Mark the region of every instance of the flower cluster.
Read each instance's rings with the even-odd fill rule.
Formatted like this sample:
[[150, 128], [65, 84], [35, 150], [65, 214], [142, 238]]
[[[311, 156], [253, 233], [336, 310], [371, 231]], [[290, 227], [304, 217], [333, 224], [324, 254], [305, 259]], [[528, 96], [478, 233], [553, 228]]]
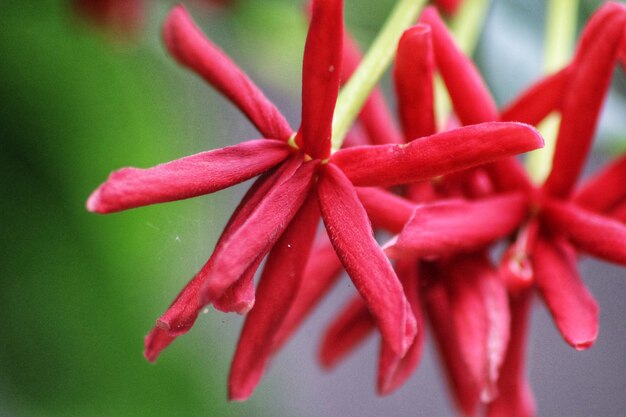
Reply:
[[[334, 366], [374, 330], [382, 335], [377, 390], [387, 395], [405, 382], [418, 366], [424, 342], [426, 319], [430, 322], [456, 404], [465, 415], [475, 415], [484, 402], [489, 416], [532, 416], [535, 410], [524, 372], [524, 348], [531, 290], [538, 289], [565, 340], [577, 349], [589, 348], [597, 336], [598, 308], [576, 272], [576, 253], [583, 252], [626, 265], [626, 158], [622, 158], [580, 187], [575, 186], [590, 146], [615, 63], [626, 60], [626, 6], [608, 2], [588, 22], [573, 60], [565, 69], [538, 82], [502, 112], [498, 110], [477, 69], [457, 47], [435, 8], [425, 8], [419, 23], [405, 31], [398, 45], [394, 74], [400, 129], [396, 125], [379, 90], [371, 92], [345, 142], [333, 129], [339, 116], [335, 109], [341, 87], [359, 67], [360, 53], [344, 27], [342, 0], [314, 0], [303, 60], [301, 124], [297, 131], [236, 64], [200, 32], [182, 5], [174, 8], [165, 22], [164, 37], [168, 50], [180, 64], [195, 72], [238, 107], [261, 134], [261, 138], [187, 157], [146, 169], [125, 168], [115, 172], [88, 198], [87, 209], [99, 213], [107, 213], [203, 195], [258, 177], [233, 213], [206, 264], [184, 288], [147, 337], [145, 355], [151, 362], [176, 338], [189, 330], [205, 306], [246, 315], [229, 376], [229, 399], [248, 399], [261, 379], [268, 362], [296, 330], [345, 269], [358, 292], [325, 333], [319, 355], [323, 366]], [[541, 147], [544, 141], [533, 127], [555, 110], [562, 117], [551, 174], [541, 187], [531, 181], [514, 155]], [[441, 132], [436, 129], [433, 74], [440, 72], [453, 103], [455, 116]], [[490, 248], [500, 240], [511, 244], [496, 268]], [[374, 239], [372, 226], [397, 235], [382, 249]], [[452, 14], [460, 1], [440, 1], [437, 6]], [[256, 289], [253, 276], [266, 260]], [[321, 218], [325, 231], [317, 234]]]

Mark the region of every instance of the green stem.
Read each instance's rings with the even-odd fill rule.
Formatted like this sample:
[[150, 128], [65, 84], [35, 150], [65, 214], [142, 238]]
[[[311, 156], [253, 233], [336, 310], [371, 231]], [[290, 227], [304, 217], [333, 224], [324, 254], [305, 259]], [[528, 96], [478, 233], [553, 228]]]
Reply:
[[339, 95], [334, 113], [332, 135], [332, 147], [334, 151], [340, 149], [348, 131], [356, 119], [361, 109], [372, 90], [390, 64], [396, 50], [400, 38], [405, 29], [415, 22], [426, 1], [427, 0], [399, 0], [383, 27], [359, 66], [348, 82], [342, 89]]
[[[544, 58], [544, 73], [548, 74], [558, 71], [567, 64], [571, 57], [574, 46], [579, 0], [550, 0], [548, 4]], [[526, 165], [531, 177], [535, 182], [540, 183], [545, 180], [551, 169], [553, 155], [560, 122], [560, 116], [553, 112], [538, 126], [546, 144], [544, 148], [527, 154]]]
[[[486, 18], [490, 3], [490, 0], [465, 0], [461, 5], [459, 9], [450, 22], [449, 26], [456, 43], [462, 52], [469, 56], [473, 54]], [[442, 131], [447, 121], [452, 108], [452, 104], [443, 80], [438, 74], [435, 79], [435, 100], [437, 120], [437, 124]]]

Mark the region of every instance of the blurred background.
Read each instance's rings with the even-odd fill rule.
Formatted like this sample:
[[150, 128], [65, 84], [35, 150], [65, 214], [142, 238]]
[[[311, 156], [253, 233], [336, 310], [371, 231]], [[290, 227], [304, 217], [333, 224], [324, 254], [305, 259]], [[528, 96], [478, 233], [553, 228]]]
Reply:
[[[106, 216], [91, 215], [83, 208], [88, 195], [113, 170], [127, 165], [145, 167], [259, 135], [237, 111], [194, 75], [178, 67], [165, 52], [160, 39], [160, 25], [173, 2], [153, 0], [140, 31], [122, 35], [94, 25], [74, 14], [68, 0], [0, 0], [0, 163], [2, 246], [0, 273], [0, 416], [454, 416], [433, 348], [429, 342], [420, 369], [407, 385], [388, 398], [375, 397], [375, 375], [378, 344], [374, 338], [332, 373], [323, 372], [316, 364], [316, 349], [324, 326], [354, 289], [346, 278], [275, 361], [251, 400], [242, 404], [226, 402], [226, 379], [242, 318], [212, 311], [200, 318], [192, 331], [171, 346], [153, 366], [142, 357], [143, 338], [180, 289], [208, 258], [218, 235], [246, 185], [209, 196]], [[601, 334], [595, 346], [588, 352], [575, 352], [562, 341], [541, 303], [536, 303], [531, 332], [529, 371], [541, 416], [622, 416], [626, 414], [626, 272], [614, 266], [583, 260], [583, 276], [602, 307]], [[210, 37], [238, 62], [287, 116], [293, 127], [299, 124], [301, 59], [306, 27], [300, 0], [236, 0], [228, 9], [189, 1], [192, 14]], [[544, 2], [539, 0], [494, 0], [476, 55], [478, 62], [499, 103], [505, 103], [541, 74]], [[626, 148], [626, 82], [623, 71], [617, 71], [593, 158], [596, 164]], [[346, 0], [346, 20], [363, 46], [368, 45], [390, 8], [392, 0]], [[583, 22], [600, 1], [583, 1], [579, 21]]]

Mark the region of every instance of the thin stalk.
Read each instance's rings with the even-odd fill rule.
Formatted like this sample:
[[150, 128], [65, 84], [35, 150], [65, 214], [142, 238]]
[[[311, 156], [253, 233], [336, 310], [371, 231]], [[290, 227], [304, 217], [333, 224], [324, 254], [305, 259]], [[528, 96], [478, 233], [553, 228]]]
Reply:
[[348, 131], [356, 119], [367, 98], [376, 84], [390, 64], [396, 51], [399, 40], [405, 29], [415, 22], [427, 0], [399, 0], [380, 32], [357, 69], [348, 82], [342, 89], [339, 95], [334, 113], [332, 135], [332, 147], [334, 151], [340, 149]]

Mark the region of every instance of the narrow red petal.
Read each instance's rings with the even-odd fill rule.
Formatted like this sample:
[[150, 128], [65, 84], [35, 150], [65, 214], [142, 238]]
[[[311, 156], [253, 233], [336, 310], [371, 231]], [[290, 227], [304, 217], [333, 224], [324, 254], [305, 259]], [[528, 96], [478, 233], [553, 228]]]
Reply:
[[227, 289], [221, 297], [213, 301], [213, 306], [218, 310], [226, 313], [233, 312], [242, 315], [247, 314], [253, 307], [256, 299], [255, 297], [254, 278], [255, 274], [264, 258], [259, 256], [242, 275], [238, 280]]
[[415, 204], [404, 198], [380, 188], [368, 187], [360, 187], [356, 189], [359, 199], [372, 223], [375, 228], [381, 228], [395, 234], [400, 232], [413, 213]]
[[536, 126], [553, 111], [560, 111], [562, 101], [566, 91], [567, 84], [571, 71], [571, 66], [551, 75], [543, 78], [526, 90], [504, 109], [501, 114], [500, 120], [505, 121], [515, 121], [525, 123]]
[[451, 98], [457, 115], [464, 125], [493, 121], [498, 120], [498, 111], [495, 103], [485, 83], [476, 67], [470, 59], [460, 51], [450, 33], [434, 7], [428, 7], [423, 12], [419, 22], [431, 25], [435, 57], [437, 65]]
[[316, 306], [331, 289], [341, 275], [342, 267], [341, 263], [332, 245], [328, 240], [325, 231], [321, 239], [317, 240], [307, 264], [299, 291], [293, 302], [291, 307], [274, 339], [274, 351], [279, 350], [307, 317]]
[[[187, 332], [194, 325], [200, 310], [206, 305], [200, 301], [200, 291], [209, 276], [201, 271], [207, 270], [214, 261], [212, 256], [202, 270], [186, 285], [163, 315], [157, 320], [157, 325], [145, 339], [145, 357], [152, 361], [156, 360], [161, 351], [166, 347], [177, 337]], [[286, 176], [292, 175], [298, 165], [293, 160], [288, 163], [282, 164], [276, 171], [265, 174], [254, 183], [242, 200], [229, 220], [216, 245], [215, 252], [219, 252], [223, 244], [240, 228], [256, 209], [265, 196], [274, 186], [278, 182]], [[246, 272], [250, 273], [251, 267]]]
[[580, 208], [573, 204], [550, 201], [544, 204], [542, 214], [550, 227], [565, 235], [579, 249], [606, 260], [624, 265], [626, 265], [626, 225], [616, 220]]
[[365, 302], [361, 296], [357, 296], [351, 300], [343, 310], [336, 316], [331, 324], [324, 333], [318, 355], [321, 365], [327, 369], [332, 369], [337, 365], [365, 340], [375, 329], [376, 323], [368, 310]]
[[180, 5], [172, 9], [164, 25], [164, 39], [169, 51], [181, 64], [197, 73], [241, 110], [255, 126], [263, 136], [274, 139], [287, 140], [292, 135], [293, 131], [284, 117], [237, 65], [205, 36], [195, 24], [184, 7]]
[[244, 224], [217, 248], [212, 257], [214, 261], [207, 264], [199, 274], [209, 276], [206, 280], [202, 293], [203, 301], [210, 302], [222, 296], [225, 290], [244, 274], [257, 259], [264, 256], [279, 238], [304, 201], [313, 182], [313, 176], [318, 164], [315, 160], [303, 164], [289, 177], [278, 183], [271, 189], [252, 214], [245, 220]]
[[605, 212], [610, 210], [615, 206], [626, 200], [626, 154], [611, 163], [593, 177], [585, 182], [574, 198], [574, 201], [579, 205], [590, 210], [600, 212]]
[[562, 118], [553, 160], [553, 168], [545, 184], [546, 190], [553, 195], [563, 197], [568, 195], [580, 174], [591, 145], [605, 97], [608, 91], [613, 70], [621, 44], [626, 23], [626, 6], [615, 3], [608, 3], [592, 16], [583, 34], [572, 65], [572, 72], [566, 88], [572, 93], [565, 97], [562, 108]]
[[451, 15], [455, 13], [457, 11], [463, 0], [435, 0], [434, 2], [438, 8], [444, 12], [445, 13]]
[[[380, 88], [375, 87], [362, 108], [358, 118], [365, 130], [369, 139], [369, 144], [380, 144], [403, 143], [403, 139], [388, 107], [383, 94]], [[348, 31], [344, 31], [342, 77], [342, 82], [345, 83], [355, 71], [361, 61], [362, 55], [356, 43], [351, 37]]]
[[395, 269], [402, 284], [406, 295], [411, 305], [412, 310], [417, 322], [418, 332], [411, 346], [403, 358], [393, 353], [391, 349], [383, 342], [381, 348], [378, 371], [377, 385], [378, 393], [382, 395], [386, 395], [390, 394], [403, 385], [410, 377], [418, 366], [422, 356], [425, 337], [423, 314], [421, 310], [419, 290], [419, 284], [418, 261], [413, 259], [409, 259], [396, 262]]
[[255, 140], [236, 145], [197, 154], [146, 169], [126, 168], [113, 172], [105, 183], [93, 192], [86, 203], [89, 211], [100, 213], [110, 213], [137, 207], [189, 198], [214, 192], [244, 181], [266, 171], [279, 163], [289, 155], [290, 149], [285, 143], [273, 140]]
[[465, 361], [462, 360], [461, 349], [456, 339], [450, 317], [451, 313], [449, 299], [439, 273], [433, 268], [429, 268], [431, 275], [423, 292], [424, 304], [432, 331], [447, 379], [456, 406], [464, 416], [472, 416], [476, 414], [480, 400], [480, 388], [471, 377]]
[[332, 122], [333, 114], [340, 84], [341, 74], [343, 30], [343, 0], [314, 0], [312, 6], [312, 17], [305, 47], [303, 66], [302, 107], [302, 122], [297, 140], [306, 153], [314, 158], [325, 159], [330, 155]]
[[450, 315], [455, 335], [460, 351], [462, 360], [464, 360], [472, 378], [481, 389], [481, 396], [484, 401], [492, 400], [496, 393], [496, 384], [509, 340], [510, 318], [507, 293], [503, 283], [485, 255], [480, 253], [457, 257], [447, 265], [448, 273], [447, 285]]
[[486, 163], [502, 157], [529, 151], [543, 146], [543, 139], [534, 128], [524, 124], [495, 122], [469, 126], [437, 134], [414, 141], [407, 145], [386, 145], [357, 147], [339, 150], [331, 158], [331, 162], [337, 165], [356, 186], [388, 186], [412, 183]]
[[399, 42], [394, 69], [395, 90], [398, 102], [398, 110], [405, 137], [407, 141], [425, 136], [431, 135], [436, 132], [435, 121], [433, 76], [435, 65], [430, 26], [425, 25], [416, 25], [404, 32]]
[[396, 354], [403, 356], [414, 339], [416, 332], [416, 323], [409, 304], [392, 267], [375, 240], [367, 215], [359, 201], [354, 189], [343, 173], [332, 164], [325, 164], [321, 173], [318, 186], [322, 216], [331, 241], [349, 275], [375, 318], [384, 340]]
[[239, 401], [247, 399], [258, 384], [273, 352], [274, 339], [297, 293], [302, 281], [304, 269], [308, 259], [320, 216], [316, 195], [312, 192], [269, 254], [258, 288], [258, 300], [255, 306], [246, 317], [231, 367], [229, 379], [229, 399]]
[[510, 299], [511, 321], [511, 337], [498, 382], [498, 396], [487, 405], [487, 417], [535, 417], [535, 403], [530, 386], [525, 374], [524, 366], [528, 323], [530, 318], [531, 294], [529, 290], [519, 295]]
[[565, 242], [552, 240], [538, 239], [532, 258], [536, 284], [557, 326], [563, 337], [570, 345], [578, 350], [588, 349], [597, 339], [599, 324], [599, 311], [598, 306], [579, 276], [577, 271], [575, 255]]
[[526, 196], [520, 193], [516, 193], [470, 201], [457, 199], [440, 201], [416, 206], [412, 216], [400, 234], [395, 244], [386, 248], [386, 254], [396, 257], [410, 254], [416, 256], [440, 256], [463, 251], [470, 251], [480, 249], [511, 233], [521, 224], [527, 213], [527, 201]]

